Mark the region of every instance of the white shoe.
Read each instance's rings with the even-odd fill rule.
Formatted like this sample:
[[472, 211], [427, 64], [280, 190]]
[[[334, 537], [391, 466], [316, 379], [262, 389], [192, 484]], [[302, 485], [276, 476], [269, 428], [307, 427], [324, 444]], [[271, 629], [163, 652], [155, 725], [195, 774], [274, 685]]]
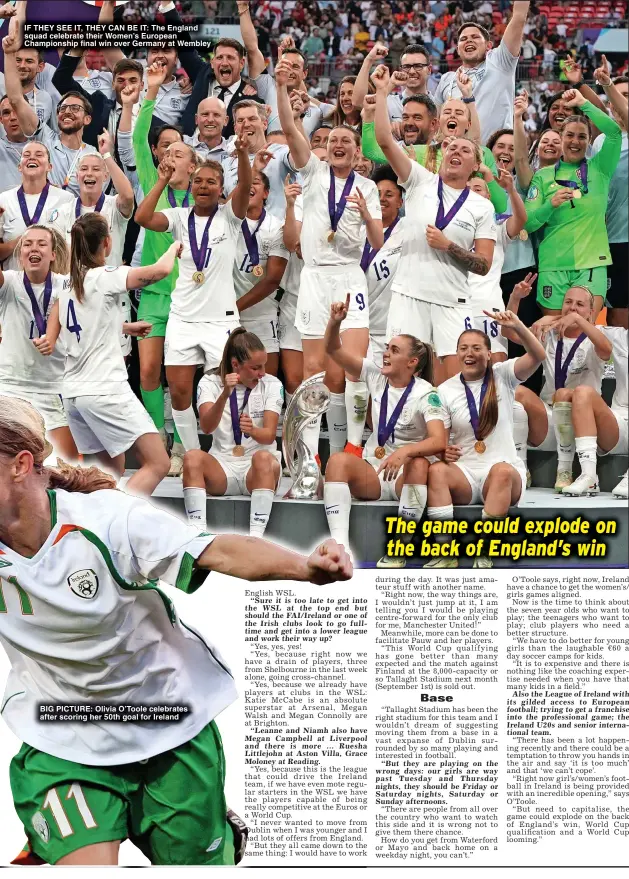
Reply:
[[184, 462], [182, 456], [176, 453], [171, 455], [170, 462], [170, 467], [168, 475], [170, 477], [181, 477], [183, 470], [183, 466]]
[[458, 568], [458, 559], [454, 558], [446, 557], [438, 557], [430, 561], [423, 566], [425, 568]]
[[592, 478], [582, 473], [573, 483], [563, 489], [562, 494], [568, 496], [573, 497], [594, 496], [600, 493], [598, 477]]
[[612, 497], [619, 499], [629, 499], [629, 471], [627, 471], [620, 480], [619, 482], [612, 491]]
[[568, 486], [572, 485], [573, 481], [573, 476], [571, 470], [561, 470], [557, 472], [554, 490], [558, 492], [562, 492]]
[[486, 568], [493, 568], [493, 562], [488, 557], [484, 556], [479, 556], [474, 559], [472, 567], [477, 569]]
[[390, 557], [384, 556], [376, 564], [376, 568], [385, 569], [400, 569], [406, 567], [406, 559], [399, 557]]

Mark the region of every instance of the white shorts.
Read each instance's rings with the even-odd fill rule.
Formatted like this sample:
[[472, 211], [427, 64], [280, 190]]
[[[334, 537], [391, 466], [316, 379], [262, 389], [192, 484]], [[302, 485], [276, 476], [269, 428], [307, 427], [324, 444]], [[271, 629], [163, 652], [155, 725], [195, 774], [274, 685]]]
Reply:
[[94, 454], [104, 451], [112, 458], [128, 450], [138, 438], [146, 434], [158, 432], [151, 418], [129, 386], [123, 394], [112, 396], [83, 396], [63, 399], [70, 429], [80, 454]]
[[297, 298], [291, 294], [285, 293], [280, 301], [279, 316], [279, 327], [278, 331], [280, 350], [288, 349], [303, 352], [301, 336], [295, 325], [297, 306]]
[[[491, 345], [491, 354], [508, 354], [508, 345], [507, 341], [502, 335], [500, 326], [485, 315], [481, 314], [473, 317], [472, 323], [474, 328], [479, 330], [484, 333], [489, 337]], [[486, 309], [488, 310], [497, 311], [499, 309]]]
[[40, 414], [44, 420], [45, 427], [47, 432], [68, 426], [68, 420], [63, 405], [61, 395], [52, 393], [23, 392], [18, 389], [3, 385], [0, 390], [0, 394], [4, 396], [20, 399], [30, 403]]
[[220, 323], [199, 322], [195, 323], [182, 321], [171, 314], [168, 319], [164, 345], [164, 360], [165, 366], [181, 366], [185, 365], [194, 366], [202, 365], [206, 372], [219, 366], [229, 334], [240, 325], [238, 320]]
[[297, 308], [296, 327], [302, 335], [311, 338], [323, 338], [330, 316], [330, 307], [335, 302], [345, 302], [347, 294], [350, 293], [350, 305], [348, 315], [342, 325], [342, 331], [369, 327], [369, 311], [367, 285], [365, 276], [359, 265], [346, 266], [304, 267], [301, 274]]
[[402, 334], [411, 334], [423, 342], [432, 345], [436, 353], [440, 357], [456, 354], [458, 338], [466, 330], [473, 328], [473, 318], [471, 306], [441, 306], [393, 291], [387, 326], [386, 337], [388, 341], [394, 336]]
[[546, 413], [548, 424], [546, 436], [542, 443], [537, 446], [530, 446], [528, 447], [537, 451], [554, 452], [557, 450], [556, 436], [554, 427], [553, 416], [553, 409], [548, 403], [544, 402], [544, 406]]
[[[395, 487], [400, 474], [399, 472], [394, 480], [385, 480], [384, 471], [378, 475], [380, 483], [380, 494], [379, 501], [396, 502], [399, 500], [399, 496], [397, 495]], [[383, 462], [383, 459], [373, 458], [365, 458], [366, 462], [372, 466], [376, 472]]]
[[383, 360], [383, 356], [386, 346], [386, 335], [371, 335], [370, 333], [368, 350], [367, 352], [366, 359], [372, 360], [377, 366], [382, 367]]
[[[211, 456], [219, 463], [225, 474], [227, 479], [227, 487], [224, 496], [249, 496], [251, 494], [246, 485], [246, 478], [251, 466], [253, 456], [241, 457], [237, 457], [211, 451], [207, 454]], [[281, 477], [281, 454], [278, 450], [277, 452], [271, 452], [277, 460], [280, 467], [276, 489]]]
[[247, 331], [255, 334], [263, 344], [267, 353], [279, 353], [278, 324], [278, 319], [247, 320], [241, 317], [241, 324]]
[[602, 457], [608, 455], [625, 455], [628, 453], [629, 439], [629, 431], [627, 410], [610, 409], [612, 413], [615, 417], [618, 425], [619, 437], [617, 444], [610, 451], [606, 452], [598, 448], [596, 453]]
[[523, 462], [519, 461], [516, 465], [509, 462], [495, 462], [485, 467], [471, 467], [456, 461], [456, 466], [460, 468], [467, 480], [472, 490], [472, 497], [469, 505], [483, 504], [483, 489], [492, 467], [497, 463], [509, 463], [519, 473], [521, 480], [521, 492], [520, 496], [512, 506], [519, 506], [523, 499], [526, 488], [526, 469]]

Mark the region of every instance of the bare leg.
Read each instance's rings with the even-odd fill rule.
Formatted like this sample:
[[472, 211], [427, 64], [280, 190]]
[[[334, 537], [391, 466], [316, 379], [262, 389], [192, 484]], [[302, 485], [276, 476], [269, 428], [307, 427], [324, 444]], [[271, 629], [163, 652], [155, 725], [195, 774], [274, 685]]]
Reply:
[[61, 427], [48, 432], [49, 439], [53, 446], [56, 454], [63, 460], [71, 464], [76, 463], [79, 459], [79, 455], [69, 427]]
[[277, 376], [279, 363], [279, 353], [268, 353], [267, 358], [266, 366], [265, 368], [267, 373], [274, 376]]
[[517, 503], [522, 493], [522, 482], [521, 477], [517, 470], [508, 463], [498, 463], [491, 468], [483, 489], [484, 511], [490, 518], [507, 516], [510, 506]]
[[150, 497], [157, 486], [168, 474], [170, 463], [169, 458], [158, 433], [148, 433], [139, 437], [132, 446], [140, 459], [141, 467], [129, 480], [126, 487], [127, 493]]
[[140, 381], [142, 389], [146, 391], [151, 391], [159, 388], [161, 377], [161, 366], [163, 361], [164, 349], [164, 337], [155, 337], [139, 340], [138, 349], [140, 365]]
[[94, 866], [116, 866], [118, 863], [118, 854], [120, 845], [120, 841], [102, 842], [80, 848], [63, 857], [56, 862], [56, 866], [73, 866], [77, 865]]
[[545, 406], [538, 396], [529, 389], [520, 384], [516, 390], [515, 397], [516, 401], [522, 404], [527, 413], [529, 426], [528, 437], [528, 441], [531, 446], [538, 446], [543, 443], [547, 436], [549, 428], [549, 424]]
[[629, 326], [629, 308], [609, 308], [607, 312], [607, 322], [609, 326], [618, 326], [627, 329]]
[[453, 504], [468, 505], [472, 498], [472, 491], [468, 481], [459, 467], [455, 464], [447, 464], [443, 462], [438, 462], [430, 465], [428, 477], [428, 502], [429, 508], [445, 507]]
[[107, 472], [111, 473], [117, 480], [123, 475], [125, 468], [125, 452], [112, 458], [107, 452], [103, 451], [91, 456], [84, 456], [84, 463], [88, 464], [91, 463], [101, 467]]
[[573, 404], [572, 415], [575, 437], [596, 437], [600, 448], [604, 451], [609, 451], [615, 447], [619, 439], [618, 424], [614, 415], [603, 399], [593, 388], [586, 386], [578, 386], [573, 393]]
[[304, 379], [304, 360], [303, 353], [292, 349], [282, 349], [280, 354], [285, 390], [287, 394], [293, 394]]

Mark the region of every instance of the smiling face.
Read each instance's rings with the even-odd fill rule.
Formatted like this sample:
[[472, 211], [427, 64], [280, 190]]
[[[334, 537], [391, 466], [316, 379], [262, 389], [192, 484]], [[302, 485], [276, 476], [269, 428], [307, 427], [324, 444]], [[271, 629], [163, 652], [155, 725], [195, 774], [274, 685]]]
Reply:
[[245, 61], [244, 57], [241, 58], [237, 50], [232, 47], [221, 45], [217, 49], [211, 63], [212, 68], [218, 84], [222, 87], [230, 87], [240, 78], [244, 65]]
[[242, 363], [239, 363], [236, 358], [232, 358], [232, 369], [240, 375], [240, 383], [246, 387], [253, 388], [263, 378], [266, 373], [267, 352], [264, 349], [259, 351], [251, 351], [248, 359]]
[[354, 162], [354, 170], [363, 176], [370, 177], [373, 170], [373, 162], [363, 155], [362, 151], [359, 149]]
[[327, 145], [327, 156], [329, 165], [335, 169], [344, 170], [353, 167], [354, 162], [359, 149], [353, 132], [344, 128], [336, 128], [331, 131]]
[[197, 206], [203, 208], [212, 208], [217, 205], [222, 192], [223, 182], [222, 176], [218, 168], [208, 167], [200, 167], [193, 173], [191, 184], [191, 193]]
[[157, 47], [149, 49], [147, 56], [147, 62], [148, 66], [154, 63], [158, 63], [166, 68], [166, 81], [170, 81], [178, 65], [178, 56], [175, 47], [167, 47]]
[[269, 190], [260, 174], [255, 174], [253, 178], [250, 193], [249, 210], [253, 210], [257, 211], [261, 209], [269, 195]]
[[385, 377], [403, 379], [412, 375], [417, 367], [419, 362], [417, 357], [411, 357], [410, 346], [409, 340], [395, 335], [385, 347], [383, 355], [383, 365], [380, 371]]
[[574, 313], [579, 315], [591, 323], [593, 312], [593, 297], [588, 291], [581, 287], [573, 287], [568, 290], [565, 295], [562, 307], [562, 315], [566, 315]]
[[39, 228], [29, 229], [22, 235], [20, 253], [21, 262], [27, 274], [31, 271], [47, 274], [55, 257], [55, 252], [53, 248], [52, 234], [48, 231]]
[[116, 74], [113, 80], [113, 88], [115, 92], [117, 101], [120, 105], [122, 91], [130, 85], [138, 90], [138, 97], [142, 82], [142, 78], [138, 71], [132, 70], [128, 70]]
[[282, 60], [286, 62], [289, 66], [289, 71], [287, 85], [289, 91], [293, 89], [298, 88], [303, 84], [306, 74], [306, 70], [303, 58], [297, 52], [287, 51], [282, 54]]
[[199, 129], [199, 135], [202, 140], [211, 141], [221, 138], [223, 128], [227, 123], [227, 114], [223, 102], [213, 96], [205, 99], [199, 103], [195, 119], [197, 125]]
[[39, 181], [43, 185], [48, 174], [53, 170], [49, 160], [47, 149], [41, 144], [35, 142], [31, 142], [24, 147], [18, 169], [21, 173], [24, 180], [35, 181]]
[[330, 128], [326, 128], [322, 127], [315, 130], [313, 133], [311, 140], [311, 149], [314, 150], [322, 147], [322, 148], [326, 149], [330, 133]]
[[484, 334], [478, 331], [463, 332], [458, 341], [457, 348], [457, 356], [460, 368], [464, 378], [469, 381], [477, 380], [483, 377], [491, 360], [491, 351]]
[[57, 117], [59, 130], [64, 134], [74, 134], [82, 129], [91, 122], [91, 116], [86, 113], [85, 107], [81, 99], [75, 96], [68, 96], [57, 106]]
[[514, 135], [505, 133], [500, 136], [492, 148], [492, 153], [496, 161], [497, 166], [512, 172], [514, 168]]
[[354, 89], [354, 83], [350, 82], [345, 82], [340, 85], [338, 96], [338, 103], [342, 113], [346, 116], [354, 112], [354, 108], [352, 100]]
[[465, 28], [459, 37], [457, 46], [459, 56], [464, 64], [468, 67], [474, 67], [484, 61], [491, 44], [485, 38], [479, 29], [473, 26], [470, 26]]
[[566, 101], [562, 98], [558, 98], [551, 106], [548, 112], [548, 121], [551, 128], [556, 131], [561, 132], [566, 119], [570, 116], [572, 112], [571, 109], [565, 106]]
[[579, 163], [584, 159], [589, 142], [589, 130], [587, 122], [567, 122], [564, 126], [562, 134], [562, 154], [565, 161], [571, 163]]
[[402, 120], [401, 129], [405, 145], [420, 145], [428, 143], [431, 139], [436, 126], [436, 121], [430, 114], [427, 107], [422, 103], [414, 101], [409, 101], [403, 106], [402, 113]]
[[539, 141], [537, 149], [537, 153], [540, 163], [540, 167], [543, 167], [554, 164], [561, 158], [562, 148], [562, 139], [560, 133], [551, 129], [542, 134]]
[[467, 181], [474, 171], [478, 170], [479, 164], [476, 157], [476, 152], [474, 144], [469, 140], [461, 138], [455, 138], [448, 145], [443, 155], [442, 168], [445, 175], [451, 175], [463, 180]]
[[91, 196], [95, 195], [99, 196], [102, 193], [104, 184], [108, 177], [105, 164], [102, 158], [95, 154], [90, 154], [82, 158], [77, 169], [77, 178], [79, 185], [81, 196], [87, 195]]
[[469, 127], [470, 121], [469, 113], [465, 104], [461, 101], [457, 99], [452, 99], [445, 102], [442, 106], [439, 118], [439, 128], [443, 137], [457, 137], [467, 132]]
[[33, 84], [38, 73], [43, 71], [45, 65], [43, 61], [40, 61], [37, 50], [33, 49], [22, 48], [16, 53], [15, 57], [18, 75], [22, 87], [28, 87]]
[[429, 58], [422, 53], [405, 53], [401, 58], [401, 71], [407, 74], [407, 78], [406, 87], [412, 90], [424, 89], [431, 70], [431, 64]]
[[403, 204], [403, 199], [399, 189], [392, 181], [384, 180], [377, 183], [377, 187], [381, 205], [383, 226], [386, 228], [395, 220]]
[[11, 141], [23, 140], [24, 138], [19, 120], [17, 115], [13, 109], [9, 100], [5, 95], [0, 102], [0, 121], [4, 128], [7, 139]]
[[153, 154], [156, 158], [158, 163], [162, 160], [167, 151], [172, 144], [182, 142], [181, 134], [175, 129], [168, 128], [161, 132], [156, 144], [152, 149]]
[[266, 121], [263, 121], [258, 110], [257, 106], [237, 108], [234, 112], [234, 129], [237, 136], [243, 138], [246, 143], [249, 153], [253, 153], [263, 148], [266, 142], [265, 134], [266, 130]]

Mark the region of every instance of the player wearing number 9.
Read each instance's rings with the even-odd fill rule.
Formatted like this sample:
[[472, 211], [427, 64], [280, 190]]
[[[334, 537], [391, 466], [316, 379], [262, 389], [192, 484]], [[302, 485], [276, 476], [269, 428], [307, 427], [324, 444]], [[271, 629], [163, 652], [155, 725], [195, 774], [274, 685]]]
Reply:
[[[156, 587], [157, 580], [188, 593], [197, 590], [210, 570], [247, 580], [287, 579], [322, 585], [351, 578], [351, 563], [339, 545], [328, 539], [307, 558], [260, 539], [228, 534], [214, 536], [190, 526], [143, 500], [115, 490], [114, 480], [95, 468], [48, 469], [43, 464], [50, 452], [42, 418], [28, 402], [0, 396], [0, 638], [13, 667], [2, 699], [3, 719], [23, 744], [11, 763], [10, 778], [13, 800], [34, 854], [52, 865], [116, 865], [120, 841], [130, 838], [155, 865], [233, 865], [238, 858], [237, 838], [224, 801], [225, 762], [215, 717], [237, 698], [233, 677], [219, 654], [179, 618], [169, 598]], [[39, 704], [82, 705], [131, 705], [188, 707], [177, 722], [39, 722]]]
[[66, 354], [62, 391], [69, 426], [80, 454], [93, 456], [119, 477], [124, 471], [125, 452], [134, 447], [142, 465], [127, 483], [127, 492], [150, 496], [157, 485], [168, 473], [169, 459], [152, 420], [131, 390], [119, 342], [119, 298], [129, 290], [140, 288], [165, 277], [172, 271], [181, 245], [176, 241], [155, 264], [133, 269], [105, 265], [112, 243], [106, 218], [94, 213], [80, 217], [72, 228], [70, 277], [64, 286], [50, 317], [47, 336], [52, 346], [61, 338]]
[[63, 287], [68, 270], [69, 252], [63, 236], [49, 226], [34, 225], [28, 228], [16, 243], [15, 254], [23, 269], [0, 272], [0, 324], [12, 329], [6, 333], [0, 348], [0, 383], [4, 395], [24, 399], [36, 406], [44, 418], [49, 439], [56, 451], [64, 460], [74, 462], [78, 456], [61, 400], [64, 359], [59, 351], [47, 358], [46, 324]]

